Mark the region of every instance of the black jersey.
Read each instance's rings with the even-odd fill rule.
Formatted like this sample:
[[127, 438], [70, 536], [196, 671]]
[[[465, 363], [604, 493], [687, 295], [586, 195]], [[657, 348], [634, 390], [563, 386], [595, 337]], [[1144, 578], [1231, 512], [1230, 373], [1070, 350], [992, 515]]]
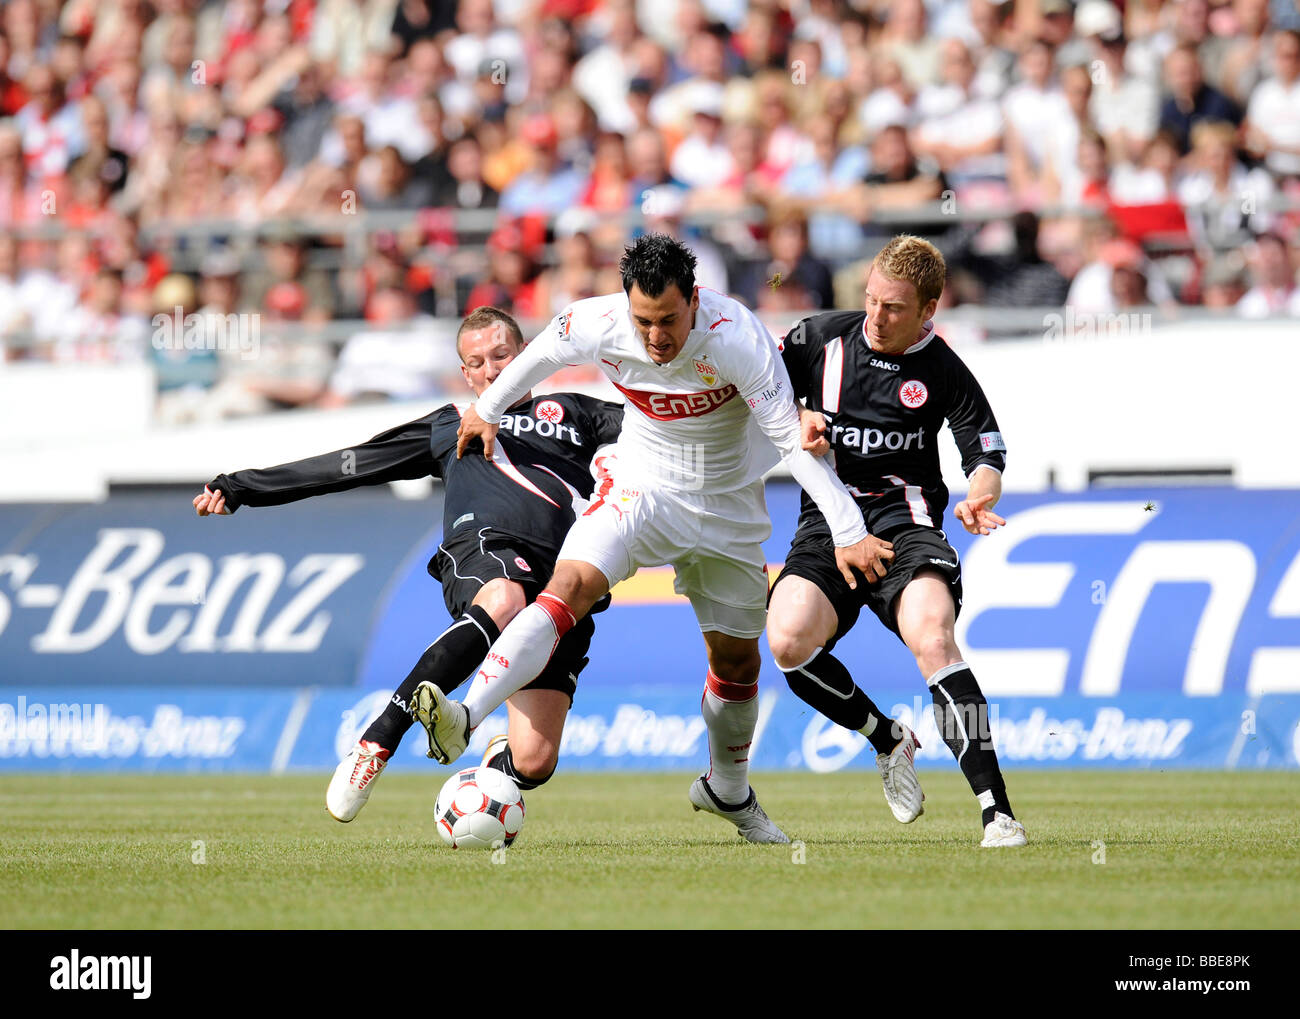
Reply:
[[[937, 439], [946, 418], [962, 454], [962, 466], [968, 478], [980, 464], [1003, 470], [1006, 448], [989, 404], [970, 370], [929, 325], [923, 338], [900, 356], [872, 352], [865, 335], [866, 313], [859, 311], [820, 314], [801, 321], [783, 340], [782, 353], [797, 399], [827, 417], [827, 437], [834, 452], [837, 473], [861, 507], [869, 530], [877, 535], [906, 523], [939, 528], [950, 497], [942, 478]], [[812, 506], [805, 493], [804, 512]]]
[[557, 552], [574, 518], [573, 499], [589, 497], [594, 485], [589, 466], [598, 447], [615, 440], [621, 430], [623, 406], [576, 394], [562, 393], [533, 398], [514, 407], [501, 419], [493, 461], [487, 461], [477, 439], [458, 461], [456, 451], [460, 412], [452, 404], [384, 432], [357, 446], [275, 467], [218, 475], [207, 487], [223, 491], [232, 512], [242, 505], [263, 506], [284, 504], [312, 496], [405, 479], [430, 476], [444, 480], [446, 488], [443, 508], [445, 541], [461, 530], [487, 528]]

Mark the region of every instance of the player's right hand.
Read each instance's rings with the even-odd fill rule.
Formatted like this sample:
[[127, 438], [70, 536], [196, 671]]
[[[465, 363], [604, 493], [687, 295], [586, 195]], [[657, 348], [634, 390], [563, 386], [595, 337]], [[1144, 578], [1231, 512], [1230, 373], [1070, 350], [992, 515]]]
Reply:
[[231, 511], [226, 508], [226, 498], [220, 489], [214, 490], [205, 487], [204, 491], [194, 498], [193, 502], [198, 516], [217, 515], [229, 515]]
[[875, 583], [886, 575], [887, 562], [894, 558], [893, 545], [869, 534], [866, 538], [851, 546], [835, 548], [836, 563], [850, 589], [856, 590], [857, 581], [853, 573], [855, 567], [866, 577], [868, 583]]
[[482, 439], [485, 459], [493, 460], [495, 439], [499, 426], [485, 422], [477, 413], [476, 408], [472, 405], [463, 413], [457, 435], [457, 459], [461, 458], [466, 447], [476, 438]]
[[816, 456], [824, 456], [830, 449], [830, 442], [825, 438], [826, 424], [824, 415], [818, 412], [800, 409], [800, 427], [802, 443], [802, 448]]

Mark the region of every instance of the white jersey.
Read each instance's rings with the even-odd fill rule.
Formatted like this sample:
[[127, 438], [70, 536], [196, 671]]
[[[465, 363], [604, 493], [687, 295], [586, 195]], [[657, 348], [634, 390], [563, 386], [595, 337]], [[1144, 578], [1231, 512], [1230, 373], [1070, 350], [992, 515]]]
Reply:
[[477, 402], [477, 412], [491, 424], [532, 387], [563, 366], [595, 363], [627, 399], [623, 430], [616, 449], [621, 483], [679, 492], [724, 494], [752, 484], [781, 459], [827, 517], [837, 545], [849, 545], [867, 536], [862, 515], [828, 464], [801, 449], [799, 418], [788, 375], [772, 335], [748, 307], [724, 295], [701, 287], [695, 323], [681, 352], [666, 366], [653, 362], [631, 320], [627, 295], [620, 293], [578, 301], [564, 310], [505, 370]]

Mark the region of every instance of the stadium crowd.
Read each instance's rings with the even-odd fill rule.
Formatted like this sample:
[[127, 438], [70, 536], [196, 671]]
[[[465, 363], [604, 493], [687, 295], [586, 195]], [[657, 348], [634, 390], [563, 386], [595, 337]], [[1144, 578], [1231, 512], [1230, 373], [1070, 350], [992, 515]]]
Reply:
[[[229, 0], [7, 0], [0, 15], [0, 329], [5, 359], [153, 360], [173, 416], [231, 414], [459, 390], [455, 351], [418, 328], [489, 303], [539, 322], [577, 298], [619, 289], [615, 263], [624, 242], [639, 230], [662, 230], [688, 241], [700, 256], [699, 280], [778, 318], [860, 302], [862, 260], [903, 229], [932, 238], [950, 260], [949, 304], [1061, 308], [1100, 315], [1137, 307], [1199, 305], [1255, 316], [1300, 314], [1300, 0], [1009, 0]], [[259, 357], [228, 345], [151, 342], [159, 312], [186, 321], [256, 312]], [[292, 342], [287, 328], [357, 319], [367, 326], [342, 344]]]

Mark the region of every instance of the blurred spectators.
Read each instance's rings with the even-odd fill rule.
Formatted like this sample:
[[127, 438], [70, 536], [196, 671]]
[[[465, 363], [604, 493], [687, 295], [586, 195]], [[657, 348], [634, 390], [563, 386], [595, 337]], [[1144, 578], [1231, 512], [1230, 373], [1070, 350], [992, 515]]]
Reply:
[[530, 117], [521, 127], [521, 137], [527, 147], [527, 169], [514, 178], [502, 193], [500, 203], [502, 211], [511, 214], [539, 213], [554, 216], [577, 203], [587, 183], [585, 175], [575, 168], [563, 165], [558, 154], [558, 136], [553, 118], [543, 113]]
[[535, 324], [580, 295], [618, 288], [617, 253], [641, 229], [668, 230], [696, 248], [704, 285], [730, 288], [777, 315], [831, 305], [830, 279], [850, 281], [848, 306], [857, 306], [861, 263], [884, 237], [903, 230], [934, 238], [954, 252], [953, 297], [997, 307], [1062, 300], [1094, 310], [1173, 302], [1173, 282], [1182, 301], [1284, 315], [1292, 300], [1300, 223], [1300, 7], [1292, 0], [1078, 1], [766, 0], [230, 0], [8, 0], [0, 14], [0, 315], [8, 358], [127, 358], [162, 296], [211, 325], [259, 323], [259, 350], [146, 348], [162, 383], [161, 413], [179, 421], [317, 403], [351, 327], [333, 326], [327, 343], [302, 338], [331, 321], [371, 320], [327, 404], [402, 389], [389, 381], [371, 390], [367, 367], [414, 315], [456, 316], [476, 304], [499, 304]]
[[1258, 156], [1262, 156], [1267, 169], [1282, 180], [1300, 179], [1300, 28], [1274, 34], [1272, 51], [1273, 75], [1259, 84], [1251, 95], [1246, 111], [1247, 145]]
[[333, 314], [334, 298], [328, 275], [321, 270], [308, 268], [305, 246], [301, 238], [290, 231], [282, 230], [269, 236], [265, 249], [265, 268], [246, 272], [241, 288], [246, 309], [284, 311], [291, 306], [306, 321], [325, 321]]
[[1189, 221], [1193, 234], [1204, 250], [1225, 250], [1245, 244], [1253, 235], [1272, 228], [1273, 218], [1265, 209], [1275, 192], [1273, 180], [1263, 168], [1247, 169], [1238, 158], [1236, 145], [1237, 129], [1229, 123], [1205, 121], [1195, 126], [1192, 133], [1192, 157], [1194, 169], [1180, 180], [1177, 191], [1178, 200], [1190, 209]]
[[758, 306], [762, 299], [773, 301], [771, 291], [789, 287], [780, 297], [791, 303], [782, 305], [779, 310], [830, 309], [835, 306], [831, 274], [826, 264], [810, 253], [807, 220], [800, 212], [787, 212], [775, 217], [768, 225], [768, 246], [772, 256], [771, 260], [750, 274], [740, 294], [752, 305]]
[[1237, 312], [1244, 317], [1259, 318], [1281, 314], [1300, 316], [1300, 291], [1296, 284], [1296, 267], [1292, 262], [1286, 242], [1278, 234], [1266, 233], [1258, 237], [1248, 250], [1247, 254], [1251, 286], [1238, 303]]
[[416, 319], [414, 299], [401, 289], [391, 288], [376, 293], [372, 319], [375, 328], [356, 334], [345, 344], [321, 405], [327, 406], [386, 399], [433, 399], [453, 390], [460, 375], [454, 340], [455, 327], [435, 328], [433, 319]]
[[[1208, 121], [1223, 121], [1238, 125], [1242, 117], [1235, 103], [1218, 90], [1205, 83], [1197, 46], [1190, 41], [1178, 45], [1164, 60], [1164, 82], [1169, 95], [1160, 110], [1159, 129], [1169, 132], [1179, 146], [1181, 155], [1189, 151], [1191, 133], [1197, 124]], [[1206, 5], [1204, 0], [1180, 0], [1179, 9]]]
[[1026, 211], [1016, 215], [1012, 222], [1012, 248], [1002, 253], [988, 254], [976, 252], [974, 243], [981, 230], [975, 225], [963, 228], [959, 235], [944, 243], [944, 253], [955, 288], [963, 301], [972, 301], [990, 307], [1057, 307], [1064, 304], [1069, 290], [1069, 282], [1052, 263], [1042, 257], [1039, 250], [1039, 218], [1034, 212]]
[[192, 277], [176, 272], [161, 279], [155, 289], [149, 353], [157, 375], [158, 395], [157, 418], [161, 424], [181, 424], [203, 419], [206, 398], [219, 379], [219, 351], [207, 342], [207, 334], [192, 316], [198, 310], [198, 292]]

